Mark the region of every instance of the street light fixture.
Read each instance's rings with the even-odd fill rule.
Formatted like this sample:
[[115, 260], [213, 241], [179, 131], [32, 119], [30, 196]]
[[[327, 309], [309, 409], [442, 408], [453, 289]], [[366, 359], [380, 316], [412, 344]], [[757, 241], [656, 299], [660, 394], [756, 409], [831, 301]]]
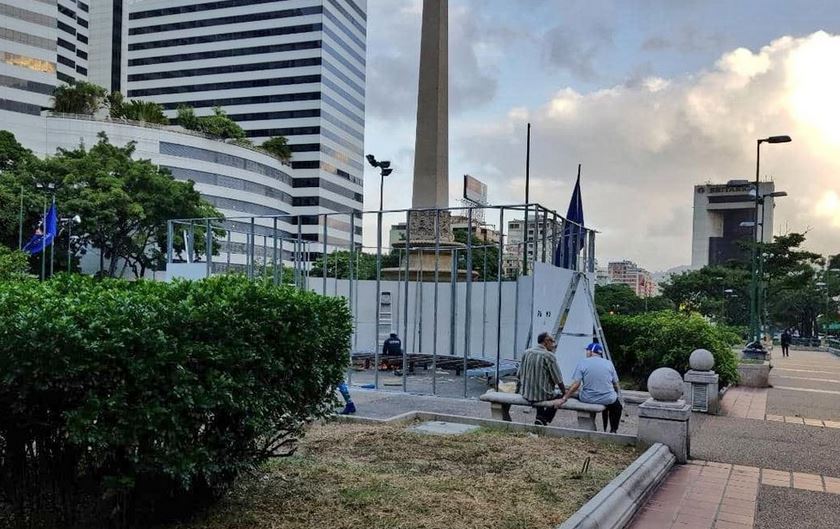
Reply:
[[381, 161], [377, 161], [374, 155], [368, 154], [366, 158], [370, 165], [380, 169], [380, 192], [379, 211], [383, 210], [384, 177], [388, 176], [393, 172], [393, 168], [390, 168], [391, 162], [386, 160]]
[[78, 214], [74, 216], [69, 218], [62, 218], [61, 222], [67, 225], [68, 230], [67, 261], [68, 259], [67, 268], [68, 275], [72, 270], [71, 268], [72, 264], [72, 250], [71, 246], [73, 238], [72, 233], [72, 228], [73, 224], [81, 224], [81, 218]]
[[787, 135], [778, 135], [756, 140], [756, 149], [755, 199], [753, 232], [752, 268], [751, 287], [750, 320], [751, 341], [754, 343], [760, 343], [759, 286], [758, 276], [759, 272], [759, 259], [762, 259], [758, 254], [758, 227], [759, 223], [758, 216], [758, 212], [759, 204], [764, 201], [760, 193], [760, 148], [762, 143], [778, 144], [779, 143], [788, 143], [792, 141], [791, 137]]

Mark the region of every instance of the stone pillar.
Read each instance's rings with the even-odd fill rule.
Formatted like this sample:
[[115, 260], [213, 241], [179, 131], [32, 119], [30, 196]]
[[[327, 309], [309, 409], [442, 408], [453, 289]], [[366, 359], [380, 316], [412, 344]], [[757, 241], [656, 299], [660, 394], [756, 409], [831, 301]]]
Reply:
[[448, 0], [424, 0], [422, 12], [421, 44], [413, 185], [412, 208], [446, 208], [449, 204], [448, 163]]
[[703, 349], [696, 349], [690, 356], [689, 363], [691, 368], [685, 375], [685, 390], [684, 399], [691, 405], [692, 411], [714, 414], [719, 413], [719, 376], [712, 369], [714, 365], [714, 357], [710, 351]]
[[638, 440], [641, 446], [646, 447], [657, 443], [661, 443], [669, 447], [679, 463], [686, 463], [690, 455], [690, 435], [689, 424], [691, 413], [691, 407], [681, 398], [683, 394], [683, 380], [677, 371], [670, 368], [660, 368], [652, 372], [648, 380], [648, 389], [652, 397], [639, 406]]

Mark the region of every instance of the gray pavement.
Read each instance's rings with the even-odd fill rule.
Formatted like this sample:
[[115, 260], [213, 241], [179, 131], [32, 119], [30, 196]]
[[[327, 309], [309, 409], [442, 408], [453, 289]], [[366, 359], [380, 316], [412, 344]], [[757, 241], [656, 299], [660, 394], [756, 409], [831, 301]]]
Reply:
[[773, 415], [796, 416], [817, 419], [840, 421], [840, 395], [811, 392], [795, 391], [773, 388], [768, 393], [766, 413]]
[[758, 510], [755, 520], [755, 527], [759, 529], [835, 529], [840, 527], [840, 495], [769, 486], [761, 486], [759, 490], [758, 503]]
[[691, 456], [697, 459], [765, 468], [827, 475], [840, 477], [840, 429], [833, 429], [758, 420], [693, 414], [692, 421]]

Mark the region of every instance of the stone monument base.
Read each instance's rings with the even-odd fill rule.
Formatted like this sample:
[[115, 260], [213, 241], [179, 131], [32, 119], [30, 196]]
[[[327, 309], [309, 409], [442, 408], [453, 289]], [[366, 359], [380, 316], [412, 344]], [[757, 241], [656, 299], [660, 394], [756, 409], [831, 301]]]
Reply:
[[[453, 271], [453, 261], [456, 251], [465, 250], [467, 245], [454, 241], [451, 225], [451, 216], [449, 211], [438, 211], [410, 211], [408, 227], [408, 271], [405, 266], [381, 269], [382, 278], [388, 280], [404, 279], [407, 271], [409, 281], [421, 281], [428, 282], [435, 281], [437, 268], [437, 280], [442, 283], [451, 281], [454, 273], [457, 281], [466, 280], [468, 271], [459, 269]], [[405, 249], [407, 245], [405, 240], [391, 244], [394, 249]], [[436, 231], [439, 232], [439, 243], [436, 243]], [[473, 271], [473, 278], [477, 278], [477, 273]], [[440, 225], [436, 230], [436, 221]], [[439, 220], [435, 219], [439, 213]]]

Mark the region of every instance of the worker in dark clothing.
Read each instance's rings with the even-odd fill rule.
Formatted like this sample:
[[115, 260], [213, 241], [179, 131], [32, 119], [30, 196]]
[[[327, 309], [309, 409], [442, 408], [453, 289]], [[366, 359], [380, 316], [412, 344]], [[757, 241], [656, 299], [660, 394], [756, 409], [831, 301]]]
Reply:
[[[382, 355], [386, 357], [400, 356], [403, 354], [401, 341], [396, 333], [390, 333], [390, 336], [383, 342]], [[381, 371], [387, 371], [390, 369], [388, 360], [383, 358], [378, 369]], [[394, 370], [394, 374], [401, 375], [396, 367]]]
[[396, 333], [390, 333], [390, 336], [384, 341], [383, 345], [382, 354], [386, 356], [398, 356], [402, 354], [402, 346], [401, 341], [398, 337]]

